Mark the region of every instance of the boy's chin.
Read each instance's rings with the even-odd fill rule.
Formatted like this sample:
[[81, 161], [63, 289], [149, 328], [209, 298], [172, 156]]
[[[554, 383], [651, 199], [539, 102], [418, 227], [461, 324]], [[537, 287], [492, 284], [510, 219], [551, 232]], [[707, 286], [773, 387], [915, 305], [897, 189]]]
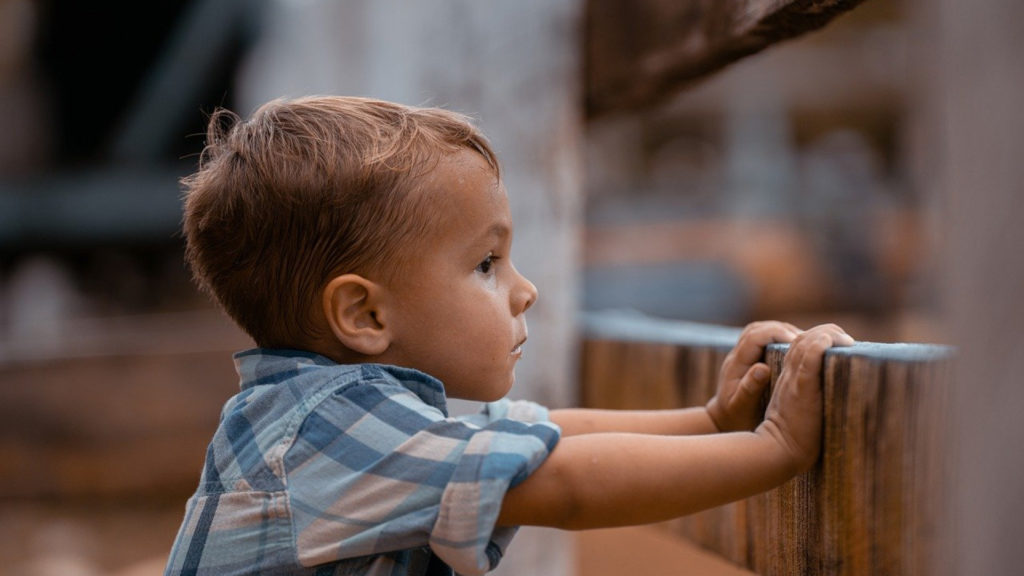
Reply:
[[496, 383], [483, 389], [478, 388], [474, 393], [472, 398], [466, 399], [482, 402], [492, 402], [500, 400], [508, 394], [515, 381], [514, 373], [506, 383]]
[[451, 374], [446, 377], [442, 375], [431, 374], [440, 379], [444, 386], [447, 398], [478, 402], [492, 402], [504, 398], [511, 390], [516, 380], [515, 369], [496, 372], [492, 370], [488, 371], [465, 372], [460, 374]]

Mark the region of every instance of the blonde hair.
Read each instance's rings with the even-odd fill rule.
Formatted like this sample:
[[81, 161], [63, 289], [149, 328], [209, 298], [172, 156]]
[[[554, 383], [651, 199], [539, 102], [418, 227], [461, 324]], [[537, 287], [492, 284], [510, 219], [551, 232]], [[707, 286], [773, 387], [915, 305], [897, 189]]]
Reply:
[[479, 152], [498, 174], [498, 161], [485, 137], [465, 116], [439, 108], [420, 108], [364, 98], [324, 96], [269, 101], [244, 121], [228, 109], [217, 109], [210, 118], [206, 144], [195, 173], [181, 180], [185, 191], [183, 229], [186, 241], [186, 259], [200, 288], [209, 293], [260, 347], [299, 347], [320, 336], [326, 328], [320, 313], [320, 295], [328, 279], [347, 272], [386, 279], [400, 261], [400, 247], [407, 246], [430, 224], [422, 194], [411, 194], [420, 178], [444, 155], [466, 148]]

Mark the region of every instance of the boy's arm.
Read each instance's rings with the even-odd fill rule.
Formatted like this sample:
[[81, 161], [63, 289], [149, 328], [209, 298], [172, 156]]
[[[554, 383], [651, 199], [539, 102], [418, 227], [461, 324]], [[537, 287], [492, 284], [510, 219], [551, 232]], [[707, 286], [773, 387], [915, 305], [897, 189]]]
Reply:
[[764, 420], [754, 431], [698, 436], [663, 436], [621, 433], [591, 434], [563, 438], [545, 462], [528, 479], [506, 493], [498, 520], [498, 525], [538, 525], [577, 529], [649, 523], [673, 518], [756, 494], [779, 485], [814, 464], [820, 449], [821, 423], [821, 370], [824, 351], [832, 345], [850, 345], [854, 341], [835, 325], [816, 327], [796, 337], [788, 352]]
[[671, 410], [631, 411], [580, 409], [552, 410], [551, 419], [561, 427], [564, 436], [602, 432], [627, 432], [647, 434], [672, 435], [708, 434], [717, 432], [753, 430], [761, 420], [761, 396], [770, 379], [770, 370], [762, 361], [765, 346], [774, 342], [791, 342], [801, 331], [790, 324], [779, 322], [755, 322], [745, 327], [723, 364], [715, 397], [706, 406]]
[[648, 410], [608, 410], [579, 408], [550, 410], [550, 419], [561, 427], [563, 438], [584, 434], [611, 432], [621, 432], [658, 435], [685, 435], [708, 434], [718, 432], [705, 407], [693, 407], [680, 409]]

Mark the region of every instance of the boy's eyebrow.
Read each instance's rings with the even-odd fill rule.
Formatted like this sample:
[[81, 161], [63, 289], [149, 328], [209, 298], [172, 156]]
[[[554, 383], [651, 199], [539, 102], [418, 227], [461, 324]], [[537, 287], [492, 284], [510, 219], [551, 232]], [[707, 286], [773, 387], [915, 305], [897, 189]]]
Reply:
[[503, 221], [495, 223], [488, 227], [482, 237], [490, 237], [495, 236], [501, 238], [506, 238], [512, 234], [512, 227], [510, 223]]

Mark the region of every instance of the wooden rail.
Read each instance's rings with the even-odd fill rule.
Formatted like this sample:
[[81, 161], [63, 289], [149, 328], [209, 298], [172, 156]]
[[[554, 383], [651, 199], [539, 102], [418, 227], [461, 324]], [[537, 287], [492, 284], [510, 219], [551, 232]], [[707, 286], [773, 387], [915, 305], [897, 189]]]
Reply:
[[[932, 345], [859, 343], [853, 347], [832, 349], [825, 355], [824, 384], [825, 415], [823, 456], [811, 471], [774, 490], [751, 498], [664, 524], [667, 529], [761, 575], [924, 575], [932, 572], [929, 563], [934, 556], [945, 492], [944, 428], [947, 405], [947, 377], [954, 352], [950, 348]], [[604, 313], [584, 317], [581, 374], [583, 404], [590, 407], [621, 409], [654, 409], [702, 405], [712, 396], [721, 363], [739, 334], [739, 329], [659, 320], [637, 315]], [[788, 345], [771, 345], [765, 357], [777, 378]]]

